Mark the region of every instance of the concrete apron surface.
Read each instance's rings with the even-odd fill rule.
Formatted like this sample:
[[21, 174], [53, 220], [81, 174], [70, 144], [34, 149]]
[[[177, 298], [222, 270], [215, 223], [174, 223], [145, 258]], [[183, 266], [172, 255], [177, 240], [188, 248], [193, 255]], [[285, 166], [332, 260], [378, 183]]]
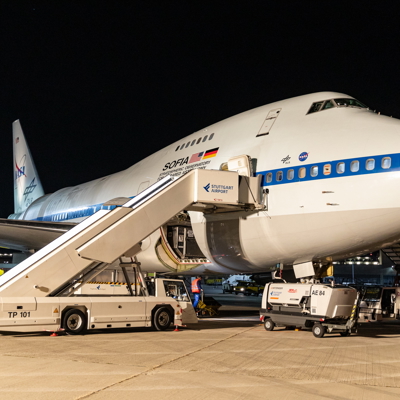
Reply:
[[0, 399], [53, 399], [147, 399], [203, 399], [275, 399], [338, 399], [398, 399], [400, 395], [400, 324], [364, 324], [357, 334], [347, 337], [328, 335], [321, 339], [314, 338], [311, 332], [277, 329], [268, 333], [254, 315], [201, 320], [198, 325], [176, 332], [172, 330], [157, 332], [147, 329], [138, 329], [91, 332], [83, 336], [67, 336], [50, 337], [46, 334], [0, 334], [0, 358], [1, 372]]

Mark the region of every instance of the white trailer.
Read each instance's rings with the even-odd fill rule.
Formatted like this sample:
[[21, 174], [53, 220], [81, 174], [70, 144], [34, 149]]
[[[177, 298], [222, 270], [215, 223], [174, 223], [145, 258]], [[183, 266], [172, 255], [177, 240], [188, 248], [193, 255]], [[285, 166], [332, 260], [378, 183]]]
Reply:
[[[182, 210], [193, 210], [208, 213], [262, 209], [260, 178], [241, 177], [235, 172], [204, 170], [194, 170], [178, 179], [167, 177], [148, 188], [133, 199], [117, 199], [104, 204], [102, 209], [76, 226], [0, 277], [0, 331], [29, 331], [66, 329], [69, 333], [81, 333], [88, 329], [152, 326], [159, 331], [168, 328], [171, 324], [180, 325], [197, 321], [189, 296], [182, 281], [170, 279], [155, 279], [148, 288], [137, 262], [132, 260], [141, 250], [141, 242], [153, 232]], [[93, 295], [83, 289], [84, 285], [109, 268], [114, 270], [117, 261], [125, 279], [126, 292], [121, 295], [121, 286], [110, 291]], [[217, 196], [207, 188], [222, 186], [227, 189]], [[246, 193], [245, 188], [252, 191], [253, 197]], [[249, 198], [255, 199], [253, 203], [248, 202]], [[130, 275], [134, 277], [131, 283]]]
[[263, 293], [262, 306], [260, 313], [260, 320], [264, 322], [265, 329], [269, 331], [273, 330], [275, 326], [291, 326], [311, 329], [315, 337], [321, 338], [326, 333], [339, 332], [343, 336], [349, 335], [356, 322], [358, 294], [356, 289], [339, 285], [335, 286], [309, 283], [305, 284], [301, 283], [285, 283], [283, 280], [282, 283], [270, 283], [266, 285]]

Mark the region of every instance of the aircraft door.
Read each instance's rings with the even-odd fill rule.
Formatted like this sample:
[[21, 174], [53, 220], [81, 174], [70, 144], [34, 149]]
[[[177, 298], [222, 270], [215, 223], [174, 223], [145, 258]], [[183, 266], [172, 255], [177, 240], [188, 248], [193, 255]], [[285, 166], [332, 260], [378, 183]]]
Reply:
[[251, 157], [247, 155], [239, 155], [241, 156], [236, 156], [229, 159], [227, 163], [228, 165], [228, 170], [231, 171], [237, 171], [239, 175], [246, 176], [250, 177], [253, 176], [253, 170]]
[[281, 108], [277, 109], [274, 109], [269, 112], [260, 129], [257, 135], [257, 137], [269, 134], [272, 127], [278, 117], [280, 112], [281, 112]]

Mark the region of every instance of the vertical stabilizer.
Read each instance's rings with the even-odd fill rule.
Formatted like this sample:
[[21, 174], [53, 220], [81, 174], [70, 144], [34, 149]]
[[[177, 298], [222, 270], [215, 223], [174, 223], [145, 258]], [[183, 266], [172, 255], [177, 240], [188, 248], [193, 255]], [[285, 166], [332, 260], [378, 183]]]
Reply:
[[13, 141], [14, 185], [14, 213], [17, 214], [25, 211], [30, 204], [38, 198], [44, 195], [44, 192], [25, 138], [19, 120], [16, 120], [13, 124]]

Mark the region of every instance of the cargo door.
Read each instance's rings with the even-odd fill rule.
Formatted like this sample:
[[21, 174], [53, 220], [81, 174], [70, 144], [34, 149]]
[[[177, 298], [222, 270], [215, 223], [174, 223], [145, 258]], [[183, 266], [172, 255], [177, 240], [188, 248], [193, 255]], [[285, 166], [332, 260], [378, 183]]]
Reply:
[[257, 135], [257, 137], [267, 135], [269, 134], [271, 130], [273, 125], [278, 117], [281, 111], [281, 108], [277, 109], [275, 109], [270, 111], [267, 116], [262, 125]]

